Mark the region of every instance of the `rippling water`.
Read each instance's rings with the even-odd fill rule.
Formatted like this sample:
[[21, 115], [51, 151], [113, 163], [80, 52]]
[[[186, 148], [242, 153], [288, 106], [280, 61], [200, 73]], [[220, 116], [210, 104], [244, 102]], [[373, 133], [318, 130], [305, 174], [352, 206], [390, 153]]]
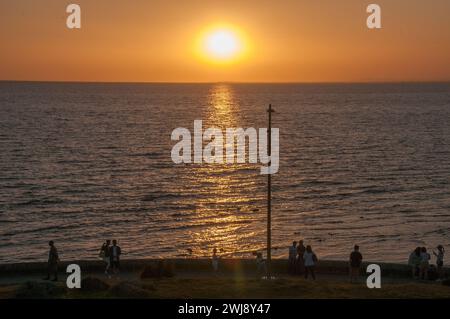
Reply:
[[274, 105], [273, 126], [280, 128], [280, 170], [273, 178], [273, 230], [274, 256], [286, 256], [286, 248], [292, 240], [302, 238], [315, 249], [320, 258], [345, 259], [353, 245], [358, 242], [367, 260], [406, 261], [409, 251], [418, 246], [450, 245], [450, 84], [275, 85], [269, 84], [88, 84], [12, 83], [2, 82], [0, 89], [0, 263], [46, 260], [48, 239], [54, 239], [63, 259], [76, 258], [94, 259], [104, 238], [117, 238], [127, 258], [191, 256], [209, 256], [214, 246], [225, 256], [252, 257], [251, 252], [265, 247], [266, 177], [260, 174], [259, 164], [209, 165], [175, 165], [171, 159], [171, 131], [179, 126], [193, 130], [194, 119], [203, 119], [203, 127], [267, 127], [267, 104]]

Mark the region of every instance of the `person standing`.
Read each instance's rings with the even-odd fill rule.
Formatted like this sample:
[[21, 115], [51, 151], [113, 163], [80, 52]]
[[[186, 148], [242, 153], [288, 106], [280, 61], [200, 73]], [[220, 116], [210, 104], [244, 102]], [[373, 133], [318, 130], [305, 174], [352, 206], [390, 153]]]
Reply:
[[305, 279], [309, 278], [308, 277], [308, 274], [312, 274], [311, 275], [314, 281], [316, 279], [315, 274], [315, 266], [318, 260], [310, 245], [307, 245], [305, 253], [303, 255], [304, 264], [305, 268]]
[[49, 246], [50, 246], [48, 259], [47, 276], [44, 280], [50, 280], [51, 274], [55, 277], [51, 280], [54, 281], [58, 281], [58, 267], [59, 257], [58, 252], [55, 246], [53, 241], [49, 241]]
[[105, 271], [105, 275], [108, 275], [111, 263], [110, 256], [110, 248], [111, 240], [108, 239], [102, 246], [101, 248], [99, 257], [105, 262], [106, 266]]
[[360, 269], [363, 258], [362, 254], [359, 251], [359, 246], [355, 244], [353, 252], [351, 252], [349, 260], [350, 281], [351, 283], [358, 280], [360, 273]]
[[444, 248], [441, 244], [437, 246], [438, 252], [437, 254], [434, 250], [433, 253], [436, 257], [436, 263], [439, 279], [442, 279], [443, 275], [443, 266], [444, 252]]
[[289, 247], [289, 251], [288, 268], [288, 272], [293, 275], [296, 273], [296, 269], [297, 267], [296, 263], [297, 249], [297, 242], [295, 241], [291, 244], [293, 245]]
[[411, 253], [409, 257], [408, 264], [411, 268], [412, 272], [412, 278], [414, 279], [419, 276], [420, 276], [420, 272], [421, 254], [421, 249], [420, 247], [416, 247], [416, 249]]
[[303, 257], [306, 250], [306, 249], [303, 243], [304, 243], [303, 240], [300, 240], [298, 245], [297, 248], [297, 268], [296, 270], [299, 275], [302, 275], [304, 272], [305, 271], [304, 266], [304, 262]]
[[119, 272], [120, 264], [121, 249], [117, 244], [117, 240], [113, 240], [112, 242], [112, 246], [110, 248], [110, 266], [114, 274], [118, 273]]
[[428, 275], [429, 261], [431, 258], [430, 254], [427, 251], [425, 247], [422, 247], [420, 257], [421, 255], [420, 270], [420, 279], [428, 280]]
[[256, 252], [256, 257], [257, 273], [258, 277], [260, 275], [264, 275], [268, 272], [267, 271], [266, 263], [261, 252]]

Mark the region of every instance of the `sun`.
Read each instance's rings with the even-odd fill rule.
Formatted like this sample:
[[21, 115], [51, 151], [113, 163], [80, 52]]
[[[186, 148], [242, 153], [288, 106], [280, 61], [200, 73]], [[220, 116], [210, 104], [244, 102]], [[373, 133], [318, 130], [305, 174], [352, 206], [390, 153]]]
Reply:
[[205, 42], [205, 48], [208, 54], [213, 57], [219, 59], [229, 59], [233, 57], [238, 53], [240, 45], [239, 40], [237, 36], [233, 31], [224, 29], [226, 30], [218, 30], [214, 31], [206, 37]]
[[209, 63], [218, 64], [223, 64], [225, 65], [239, 61], [245, 56], [248, 50], [248, 44], [242, 31], [235, 26], [227, 25], [214, 25], [216, 26], [211, 26], [204, 29], [199, 33], [196, 51], [201, 60]]

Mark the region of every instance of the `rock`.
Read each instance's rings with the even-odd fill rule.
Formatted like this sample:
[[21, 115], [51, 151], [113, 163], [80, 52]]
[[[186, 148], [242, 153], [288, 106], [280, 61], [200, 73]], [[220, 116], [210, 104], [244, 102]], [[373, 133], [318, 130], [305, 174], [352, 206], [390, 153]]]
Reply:
[[162, 268], [161, 271], [163, 276], [166, 277], [170, 278], [175, 276], [174, 266], [172, 263], [164, 262], [158, 267]]
[[114, 286], [110, 289], [110, 293], [111, 293], [113, 297], [124, 298], [148, 298], [149, 296], [149, 291], [144, 289], [137, 285], [131, 282], [120, 282], [120, 283]]
[[104, 291], [109, 289], [109, 285], [100, 279], [99, 278], [91, 277], [87, 277], [81, 280], [81, 290], [87, 292], [93, 292]]
[[39, 282], [29, 281], [24, 284], [19, 288], [15, 298], [26, 299], [47, 299], [51, 298], [58, 297], [65, 293], [66, 291], [65, 287], [58, 284], [59, 283], [43, 282]]
[[156, 287], [152, 284], [146, 283], [142, 285], [142, 288], [146, 290], [153, 291], [157, 290], [156, 289]]
[[148, 265], [145, 267], [141, 273], [140, 278], [142, 279], [155, 278], [170, 277], [174, 277], [174, 268], [172, 263], [169, 263], [164, 261], [160, 261], [155, 265]]
[[162, 276], [161, 275], [158, 270], [154, 265], [147, 265], [142, 271], [140, 277], [142, 279], [154, 278], [158, 278]]

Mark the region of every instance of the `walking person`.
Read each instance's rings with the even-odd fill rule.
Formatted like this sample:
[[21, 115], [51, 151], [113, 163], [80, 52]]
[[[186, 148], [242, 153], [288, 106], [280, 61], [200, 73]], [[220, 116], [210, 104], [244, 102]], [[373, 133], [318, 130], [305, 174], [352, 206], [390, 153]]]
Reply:
[[119, 272], [120, 266], [120, 261], [121, 249], [117, 244], [117, 240], [113, 240], [112, 242], [112, 246], [110, 248], [110, 266], [112, 270], [113, 273], [116, 274]]
[[312, 274], [311, 275], [314, 281], [316, 279], [315, 274], [315, 266], [318, 260], [316, 255], [312, 250], [311, 246], [307, 245], [305, 253], [303, 255], [304, 264], [305, 268], [305, 279], [309, 278], [308, 277], [308, 274]]
[[298, 245], [297, 248], [297, 267], [296, 271], [298, 275], [302, 275], [304, 272], [305, 271], [304, 266], [304, 262], [303, 257], [306, 250], [306, 248], [304, 245], [304, 241], [302, 240], [300, 240]]
[[105, 243], [103, 243], [102, 248], [101, 246], [99, 257], [105, 262], [106, 266], [105, 271], [105, 275], [109, 275], [109, 271], [111, 263], [110, 254], [110, 248], [111, 240], [107, 239]]
[[51, 274], [55, 277], [51, 280], [54, 281], [58, 281], [58, 267], [59, 257], [58, 252], [55, 246], [53, 241], [49, 241], [49, 247], [50, 245], [48, 260], [47, 273], [47, 277], [43, 280], [50, 280]]
[[443, 267], [444, 251], [445, 253], [444, 248], [441, 244], [437, 246], [438, 252], [437, 254], [434, 250], [433, 253], [436, 257], [436, 263], [438, 275], [438, 278], [441, 279], [443, 278]]
[[289, 247], [289, 253], [288, 266], [288, 270], [289, 274], [293, 275], [296, 273], [297, 263], [296, 256], [297, 258], [297, 242], [295, 241], [291, 244], [293, 245]]
[[359, 278], [361, 265], [363, 258], [362, 254], [359, 251], [359, 246], [355, 244], [353, 252], [351, 252], [349, 260], [349, 265], [350, 281], [351, 283], [356, 282], [357, 282]]
[[422, 247], [420, 257], [421, 255], [420, 270], [420, 279], [428, 280], [428, 275], [429, 261], [431, 258], [430, 254], [428, 253], [425, 247]]

